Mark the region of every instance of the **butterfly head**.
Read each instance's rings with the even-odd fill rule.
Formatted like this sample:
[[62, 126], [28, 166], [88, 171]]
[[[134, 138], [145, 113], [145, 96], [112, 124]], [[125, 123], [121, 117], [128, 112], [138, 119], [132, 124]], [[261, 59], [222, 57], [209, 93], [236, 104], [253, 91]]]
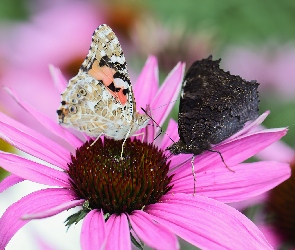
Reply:
[[138, 129], [140, 129], [146, 127], [148, 123], [150, 120], [150, 119], [147, 115], [143, 114], [136, 113], [135, 116], [136, 114], [136, 120], [138, 125]]

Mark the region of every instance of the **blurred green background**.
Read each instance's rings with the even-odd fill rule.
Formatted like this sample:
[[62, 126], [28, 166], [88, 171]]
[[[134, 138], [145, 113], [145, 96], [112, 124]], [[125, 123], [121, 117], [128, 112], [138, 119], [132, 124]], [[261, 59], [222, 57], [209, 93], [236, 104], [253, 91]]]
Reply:
[[[193, 31], [206, 28], [214, 30], [218, 35], [218, 39], [222, 39], [222, 43], [225, 47], [229, 43], [247, 43], [262, 44], [266, 41], [273, 38], [277, 39], [282, 42], [293, 40], [295, 36], [294, 22], [295, 2], [291, 0], [284, 0], [280, 1], [270, 0], [266, 2], [261, 0], [251, 0], [245, 1], [225, 0], [221, 1], [215, 0], [208, 0], [204, 1], [194, 0], [185, 0], [187, 1], [176, 0], [169, 2], [162, 0], [151, 0], [147, 1], [141, 0], [125, 0], [121, 1], [104, 1], [107, 3], [123, 3], [131, 6], [134, 5], [150, 10], [151, 14], [173, 29], [173, 24], [180, 22], [184, 24], [187, 28]], [[2, 0], [0, 3], [0, 17], [1, 21], [29, 20], [31, 12], [30, 6], [34, 4], [38, 4], [38, 1], [16, 0]]]

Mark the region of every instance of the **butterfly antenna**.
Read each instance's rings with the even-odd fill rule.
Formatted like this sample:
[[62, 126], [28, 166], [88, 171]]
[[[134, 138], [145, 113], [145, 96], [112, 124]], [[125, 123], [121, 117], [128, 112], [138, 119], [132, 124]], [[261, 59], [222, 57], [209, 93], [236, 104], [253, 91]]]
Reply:
[[161, 126], [149, 115], [145, 109], [141, 107], [141, 108], [146, 115], [159, 127], [161, 131], [160, 132], [154, 139], [154, 142], [160, 135], [160, 134], [164, 133], [166, 135], [170, 138], [170, 141], [171, 139], [174, 144], [175, 142], [168, 134], [164, 132]]
[[228, 166], [225, 162], [223, 157], [220, 151], [211, 149], [208, 149], [208, 151], [218, 153], [222, 161], [226, 167], [226, 168], [232, 172], [236, 172], [235, 171], [228, 167]]
[[158, 108], [152, 109], [154, 110], [164, 107], [168, 105], [177, 101], [179, 99], [175, 99], [177, 100], [172, 101], [157, 107]]

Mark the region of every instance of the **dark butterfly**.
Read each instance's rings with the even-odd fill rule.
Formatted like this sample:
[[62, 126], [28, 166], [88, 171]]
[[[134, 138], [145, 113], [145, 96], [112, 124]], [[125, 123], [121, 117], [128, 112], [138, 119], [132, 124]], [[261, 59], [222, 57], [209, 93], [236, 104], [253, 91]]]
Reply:
[[178, 131], [180, 140], [167, 148], [173, 154], [179, 154], [181, 153], [198, 155], [207, 150], [211, 150], [212, 144], [217, 144], [221, 142], [242, 129], [247, 121], [256, 119], [259, 115], [259, 110], [258, 106], [259, 102], [257, 89], [259, 84], [255, 81], [245, 81], [239, 76], [232, 75], [228, 72], [226, 72], [219, 68], [219, 64], [221, 60], [213, 61], [211, 56], [206, 59], [194, 62], [187, 72], [182, 85], [178, 119]]

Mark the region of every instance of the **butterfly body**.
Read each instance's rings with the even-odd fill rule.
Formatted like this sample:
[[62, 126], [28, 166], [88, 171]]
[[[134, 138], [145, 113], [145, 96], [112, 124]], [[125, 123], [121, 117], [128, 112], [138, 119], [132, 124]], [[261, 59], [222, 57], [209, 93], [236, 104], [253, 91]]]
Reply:
[[172, 154], [177, 154], [184, 153], [198, 155], [207, 150], [210, 150], [213, 144], [218, 144], [243, 128], [246, 122], [255, 119], [259, 116], [258, 107], [259, 102], [257, 89], [259, 84], [254, 81], [248, 82], [239, 77], [226, 72], [219, 68], [219, 64], [220, 60], [214, 62], [210, 56], [209, 58], [194, 62], [186, 74], [183, 83], [179, 108], [178, 123], [178, 131], [180, 140], [168, 147]]
[[146, 126], [149, 120], [149, 117], [136, 111], [136, 105], [124, 55], [119, 42], [114, 33], [108, 25], [100, 25], [93, 34], [92, 41], [89, 52], [81, 66], [77, 75], [70, 80], [66, 89], [62, 94], [62, 101], [59, 110], [57, 110], [59, 122], [62, 126], [72, 127], [86, 133], [87, 135], [95, 137], [102, 135], [118, 140], [125, 139], [133, 134], [138, 130]]

